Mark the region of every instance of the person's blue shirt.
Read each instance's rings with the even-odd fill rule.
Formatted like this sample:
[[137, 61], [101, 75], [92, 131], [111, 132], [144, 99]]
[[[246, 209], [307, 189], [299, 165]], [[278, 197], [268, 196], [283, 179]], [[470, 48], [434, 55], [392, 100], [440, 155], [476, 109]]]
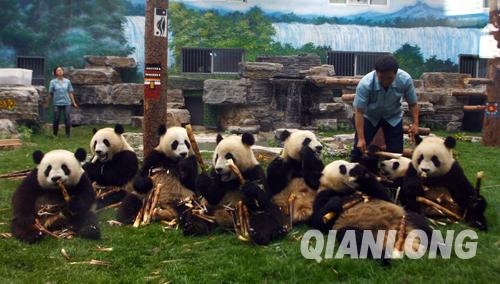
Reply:
[[71, 83], [69, 79], [63, 78], [63, 80], [62, 81], [56, 78], [50, 81], [49, 89], [49, 93], [52, 93], [53, 97], [53, 105], [56, 106], [62, 106], [71, 105], [71, 100], [69, 94], [73, 92], [73, 88]]
[[387, 91], [380, 85], [376, 75], [376, 71], [370, 72], [361, 79], [356, 89], [356, 95], [353, 104], [354, 108], [363, 110], [364, 117], [368, 119], [373, 126], [377, 126], [380, 120], [383, 119], [388, 122], [391, 126], [396, 126], [401, 120], [403, 116], [402, 99], [404, 98], [411, 105], [417, 103], [417, 97], [411, 76], [405, 71], [398, 69], [395, 79]]

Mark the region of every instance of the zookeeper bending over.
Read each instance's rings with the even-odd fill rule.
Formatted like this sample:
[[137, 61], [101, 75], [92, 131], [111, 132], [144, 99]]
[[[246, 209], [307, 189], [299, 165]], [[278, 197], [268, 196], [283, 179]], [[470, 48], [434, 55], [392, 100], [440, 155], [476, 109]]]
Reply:
[[397, 153], [402, 153], [403, 149], [403, 124], [402, 120], [403, 114], [402, 101], [403, 97], [408, 103], [413, 123], [410, 129], [410, 135], [418, 134], [419, 115], [419, 111], [416, 94], [411, 76], [406, 72], [400, 69], [396, 59], [391, 55], [387, 55], [379, 58], [375, 64], [375, 70], [369, 73], [362, 78], [357, 86], [355, 98], [353, 104], [355, 111], [355, 127], [356, 131], [353, 149], [351, 153], [351, 160], [355, 162], [359, 161], [362, 155], [372, 141], [379, 128], [382, 128], [386, 146], [386, 151]]

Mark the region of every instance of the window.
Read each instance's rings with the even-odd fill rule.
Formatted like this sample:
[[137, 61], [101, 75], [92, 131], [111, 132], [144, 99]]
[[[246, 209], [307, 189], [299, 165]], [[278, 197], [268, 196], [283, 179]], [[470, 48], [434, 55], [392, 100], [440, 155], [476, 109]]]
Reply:
[[370, 0], [370, 4], [373, 5], [387, 5], [388, 0]]

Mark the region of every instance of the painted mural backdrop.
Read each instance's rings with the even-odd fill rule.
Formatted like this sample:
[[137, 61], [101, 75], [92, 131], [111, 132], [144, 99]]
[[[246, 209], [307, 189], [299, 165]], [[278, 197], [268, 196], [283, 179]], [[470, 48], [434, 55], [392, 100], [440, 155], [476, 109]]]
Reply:
[[[490, 57], [492, 52], [487, 43], [487, 10], [483, 8], [485, 0], [277, 0], [179, 0], [170, 2], [169, 20], [170, 30], [170, 62], [174, 71], [179, 69], [176, 63], [182, 47], [236, 47], [246, 49], [246, 60], [253, 60], [258, 54], [293, 54], [313, 51], [324, 58], [326, 50], [394, 52], [402, 66], [418, 77], [423, 71], [457, 71], [458, 54], [479, 54]], [[78, 56], [86, 54], [129, 54], [137, 59], [142, 69], [144, 49], [144, 0], [103, 0], [57, 1], [53, 0], [21, 1], [4, 0], [0, 3], [10, 2], [8, 9], [0, 9], [0, 65], [10, 65], [16, 54], [44, 55], [49, 57], [49, 62], [77, 66], [82, 63]], [[345, 4], [330, 4], [334, 2]]]

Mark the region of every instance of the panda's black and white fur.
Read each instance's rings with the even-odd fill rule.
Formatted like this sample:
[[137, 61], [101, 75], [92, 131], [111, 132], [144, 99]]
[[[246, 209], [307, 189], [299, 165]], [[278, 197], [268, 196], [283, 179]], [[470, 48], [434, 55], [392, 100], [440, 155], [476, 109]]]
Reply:
[[[225, 209], [226, 204], [234, 208], [241, 201], [249, 210], [249, 234], [251, 241], [257, 244], [265, 245], [286, 233], [285, 220], [278, 207], [271, 202], [267, 190], [267, 184], [264, 171], [260, 166], [253, 153], [251, 147], [255, 141], [253, 135], [245, 133], [241, 136], [235, 135], [228, 137], [217, 136], [217, 145], [213, 155], [213, 167], [210, 173], [201, 173], [196, 182], [196, 189], [206, 201], [209, 213], [214, 216], [217, 226], [225, 228], [233, 228], [233, 221], [230, 214]], [[185, 234], [194, 235], [205, 234], [214, 228], [210, 223], [189, 214], [182, 214], [179, 219]], [[246, 182], [242, 185], [230, 169], [227, 162], [231, 159], [241, 172]]]
[[[407, 224], [406, 230], [420, 229], [430, 236], [432, 232], [424, 217], [412, 212], [405, 210], [401, 207], [391, 202], [389, 197], [383, 186], [377, 180], [376, 176], [365, 167], [357, 163], [351, 163], [341, 160], [337, 160], [327, 165], [323, 170], [317, 195], [314, 204], [314, 210], [311, 222], [312, 227], [326, 233], [330, 229], [338, 230], [337, 237], [340, 241], [347, 230], [354, 230], [356, 234], [362, 235], [364, 230], [372, 231], [375, 237], [378, 230], [397, 230], [403, 216], [406, 216]], [[342, 205], [359, 197], [359, 192], [369, 197], [367, 202], [361, 201], [349, 209], [343, 210]], [[335, 213], [335, 217], [325, 223], [323, 216], [331, 212]]]
[[319, 184], [319, 179], [324, 166], [319, 157], [323, 147], [316, 137], [313, 132], [305, 130], [298, 130], [291, 133], [286, 130], [281, 133], [280, 139], [284, 142], [284, 148], [281, 156], [274, 159], [270, 164], [267, 170], [267, 174], [270, 191], [273, 195], [272, 199], [274, 203], [278, 205], [284, 213], [290, 218], [288, 202], [291, 195], [295, 196], [293, 202], [294, 211], [291, 219], [293, 223], [308, 222], [312, 212], [312, 206]]
[[[40, 151], [34, 151], [33, 157], [36, 167], [22, 182], [15, 192], [12, 198], [13, 212], [13, 217], [11, 228], [13, 235], [20, 240], [30, 243], [38, 241], [42, 235], [34, 226], [36, 218], [40, 219], [42, 224], [50, 230], [56, 230], [67, 228], [75, 232], [82, 238], [100, 239], [100, 232], [96, 216], [92, 209], [95, 199], [95, 194], [90, 181], [79, 163], [86, 159], [86, 151], [80, 148], [74, 153], [64, 150], [54, 150], [44, 154]], [[45, 205], [57, 205], [60, 209], [57, 221], [45, 223], [44, 216], [38, 216], [38, 210]], [[57, 182], [63, 183], [71, 199], [66, 203]]]
[[487, 230], [487, 224], [484, 216], [484, 212], [486, 208], [486, 200], [479, 194], [466, 177], [463, 170], [457, 161], [453, 157], [452, 149], [456, 146], [456, 140], [452, 137], [448, 137], [444, 140], [437, 137], [428, 137], [422, 140], [418, 135], [416, 138], [417, 146], [413, 153], [411, 162], [401, 192], [401, 202], [408, 208], [415, 211], [420, 212], [421, 208], [416, 200], [416, 196], [423, 196], [427, 187], [429, 192], [438, 189], [443, 189], [448, 192], [454, 202], [458, 205], [460, 210], [465, 216], [465, 221], [472, 226], [483, 230]]
[[[113, 187], [112, 194], [106, 194], [104, 198], [98, 198], [97, 203], [97, 209], [102, 208], [120, 202], [126, 195], [133, 179], [138, 169], [138, 160], [135, 153], [123, 136], [124, 129], [122, 125], [116, 124], [114, 128], [104, 128], [99, 130], [93, 129], [94, 134], [90, 142], [90, 149], [94, 159], [83, 166], [91, 181], [96, 182], [96, 187]], [[118, 186], [119, 190], [116, 190]]]
[[[142, 200], [145, 194], [149, 192], [153, 187], [153, 183], [150, 177], [155, 169], [161, 169], [176, 177], [183, 187], [190, 191], [195, 192], [195, 183], [198, 172], [198, 164], [190, 143], [186, 130], [181, 127], [172, 127], [167, 130], [165, 125], [161, 125], [158, 130], [158, 134], [160, 137], [160, 143], [144, 158], [144, 163], [139, 173], [134, 180], [133, 188], [134, 192], [128, 195], [123, 201], [118, 211], [118, 217], [119, 221], [128, 224], [133, 223], [135, 217], [142, 206]], [[164, 184], [161, 190], [166, 192], [163, 194], [168, 193], [170, 184]]]

